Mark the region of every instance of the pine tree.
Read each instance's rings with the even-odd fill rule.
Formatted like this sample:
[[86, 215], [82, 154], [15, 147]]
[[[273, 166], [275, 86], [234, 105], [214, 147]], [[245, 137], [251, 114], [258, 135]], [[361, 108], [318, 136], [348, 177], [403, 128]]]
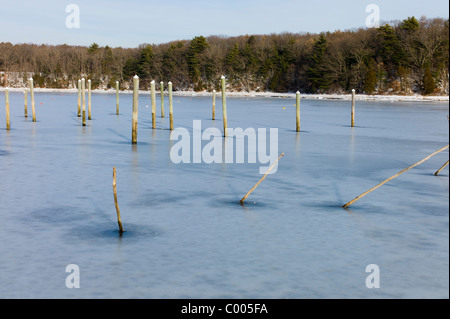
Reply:
[[364, 89], [365, 93], [370, 94], [374, 93], [374, 92], [376, 88], [377, 80], [376, 67], [374, 62], [371, 62], [367, 68], [368, 69], [364, 80]]
[[96, 42], [92, 43], [90, 47], [89, 47], [87, 51], [88, 53], [93, 55], [97, 53], [99, 50], [99, 46]]
[[230, 73], [238, 73], [242, 70], [239, 69], [239, 65], [238, 61], [240, 53], [238, 44], [236, 43], [235, 43], [232, 48], [227, 54], [225, 59], [225, 63], [227, 67], [227, 71]]
[[133, 57], [131, 57], [126, 60], [126, 61], [122, 71], [124, 77], [130, 78], [137, 74], [139, 68], [137, 59]]
[[400, 26], [401, 29], [408, 32], [409, 33], [416, 32], [414, 31], [418, 30], [420, 25], [418, 20], [413, 16], [414, 17], [408, 17], [407, 19], [403, 20]]
[[424, 78], [423, 77], [424, 90], [424, 94], [428, 95], [434, 93], [435, 88], [435, 84], [434, 79], [432, 75], [429, 67], [427, 67], [425, 71]]
[[149, 45], [142, 49], [138, 63], [138, 75], [143, 81], [147, 81], [147, 82], [151, 80], [153, 64], [153, 60], [154, 56], [152, 47]]
[[378, 33], [377, 37], [379, 41], [380, 47], [380, 51], [379, 53], [383, 59], [384, 62], [388, 64], [390, 63], [396, 66], [400, 65], [405, 64], [405, 60], [406, 56], [404, 51], [401, 46], [400, 40], [397, 35], [393, 27], [388, 24], [378, 27]]
[[319, 38], [315, 41], [313, 51], [310, 57], [310, 66], [307, 71], [308, 76], [312, 90], [314, 91], [323, 90], [327, 90], [329, 87], [329, 81], [327, 80], [326, 73], [324, 69], [324, 63], [325, 55], [327, 48], [327, 40], [324, 34], [320, 34]]
[[189, 72], [189, 76], [196, 87], [200, 79], [201, 74], [200, 71], [200, 67], [199, 56], [208, 46], [208, 44], [205, 37], [199, 36], [191, 40], [188, 50], [186, 59], [187, 59], [188, 68]]
[[114, 57], [112, 49], [107, 45], [104, 49], [102, 61], [102, 65], [103, 73], [106, 73], [108, 76], [111, 72], [114, 61]]

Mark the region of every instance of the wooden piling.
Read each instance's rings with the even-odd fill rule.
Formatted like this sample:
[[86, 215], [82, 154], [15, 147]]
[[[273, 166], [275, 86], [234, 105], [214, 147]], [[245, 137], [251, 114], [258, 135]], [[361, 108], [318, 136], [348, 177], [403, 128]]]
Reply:
[[31, 99], [32, 113], [33, 122], [36, 122], [35, 102], [34, 95], [34, 87], [33, 78], [30, 78], [29, 81], [30, 95]]
[[85, 80], [83, 77], [81, 80], [81, 91], [82, 109], [82, 125], [85, 126], [86, 126], [86, 111], [85, 94]]
[[449, 160], [447, 160], [447, 162], [438, 170], [433, 174], [436, 176], [437, 176], [441, 170], [445, 168], [449, 163]]
[[117, 198], [116, 181], [116, 167], [113, 167], [113, 184], [112, 182], [114, 197], [114, 201], [117, 214], [117, 218], [118, 222], [119, 230], [118, 230], [121, 235], [124, 232], [120, 214], [120, 210], [118, 204]]
[[153, 79], [151, 82], [151, 95], [152, 113], [152, 128], [155, 129], [156, 127], [156, 101], [155, 86], [155, 82]]
[[170, 130], [173, 130], [173, 105], [172, 88], [172, 82], [169, 81], [168, 83], [168, 87], [169, 103], [169, 108], [170, 126]]
[[88, 83], [88, 120], [91, 120], [91, 81], [89, 78]]
[[137, 142], [137, 136], [138, 116], [138, 108], [139, 88], [139, 78], [136, 74], [133, 79], [133, 102], [132, 123], [132, 144], [136, 144]]
[[28, 109], [27, 111], [28, 105], [27, 91], [28, 90], [24, 89], [24, 116], [27, 117], [28, 117]]
[[300, 93], [298, 90], [296, 93], [296, 132], [300, 132]]
[[216, 90], [213, 90], [212, 95], [212, 120], [215, 120], [215, 113], [216, 97]]
[[79, 78], [78, 83], [78, 114], [77, 112], [79, 118], [80, 116], [81, 118], [81, 81]]
[[446, 146], [440, 149], [429, 155], [420, 161], [408, 167], [396, 174], [392, 176], [360, 195], [355, 198], [351, 201], [342, 206], [342, 207], [347, 208], [352, 204], [363, 197], [376, 189], [384, 184], [397, 177], [403, 173], [411, 169], [416, 166], [421, 164], [433, 156], [443, 151], [448, 148], [449, 148], [449, 145]]
[[8, 89], [5, 89], [5, 99], [6, 117], [6, 130], [10, 130], [10, 115], [9, 98], [9, 93]]
[[250, 190], [240, 201], [240, 202], [242, 205], [245, 200], [257, 187], [266, 177], [268, 174], [278, 162], [281, 158], [282, 157], [284, 156], [284, 151], [283, 154], [282, 152], [278, 158], [275, 163], [273, 163], [264, 175]]
[[164, 83], [162, 80], [160, 83], [161, 105], [161, 117], [164, 118]]
[[116, 115], [119, 115], [119, 83], [120, 82], [116, 81]]
[[221, 79], [222, 98], [222, 102], [223, 118], [224, 136], [225, 138], [227, 135], [227, 118], [226, 99], [226, 87], [225, 76], [222, 76]]
[[351, 114], [351, 127], [354, 127], [355, 121], [355, 89], [352, 89], [352, 97]]

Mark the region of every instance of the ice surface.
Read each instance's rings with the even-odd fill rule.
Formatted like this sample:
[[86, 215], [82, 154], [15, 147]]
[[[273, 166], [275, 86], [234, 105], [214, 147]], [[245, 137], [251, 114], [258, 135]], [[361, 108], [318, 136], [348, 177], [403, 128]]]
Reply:
[[[295, 100], [291, 98], [230, 97], [227, 102], [229, 127], [278, 128], [278, 153], [284, 152], [276, 174], [269, 175], [248, 198], [244, 207], [238, 202], [261, 177], [258, 164], [173, 164], [168, 156], [175, 141], [170, 141], [169, 119], [157, 117], [157, 130], [152, 130], [151, 110], [140, 108], [137, 146], [131, 143], [132, 95], [120, 94], [120, 116], [115, 115], [115, 96], [111, 94], [92, 94], [92, 119], [84, 128], [77, 116], [77, 93], [36, 93], [37, 123], [23, 117], [23, 91], [10, 93], [11, 131], [4, 130], [4, 113], [0, 112], [0, 271], [0, 298], [386, 298], [449, 298], [449, 177], [447, 168], [438, 176], [432, 175], [448, 158], [448, 151], [443, 152], [371, 193], [345, 210], [339, 206], [448, 143], [448, 103], [406, 103], [359, 101], [356, 105], [356, 127], [350, 128], [351, 103], [347, 101], [303, 100], [301, 111], [301, 133], [295, 133]], [[202, 128], [213, 127], [222, 130], [221, 112], [217, 111], [215, 121], [211, 120], [211, 97], [175, 96], [174, 101], [174, 128], [185, 128], [192, 134], [192, 120], [202, 120]], [[112, 167], [117, 167], [117, 192], [125, 233], [119, 238], [112, 189]], [[66, 266], [73, 263], [80, 267], [81, 289], [66, 289]], [[380, 266], [381, 289], [366, 289], [366, 269], [370, 263]], [[140, 105], [150, 104], [150, 95], [140, 95]], [[4, 110], [4, 92], [0, 96], [0, 110]]]

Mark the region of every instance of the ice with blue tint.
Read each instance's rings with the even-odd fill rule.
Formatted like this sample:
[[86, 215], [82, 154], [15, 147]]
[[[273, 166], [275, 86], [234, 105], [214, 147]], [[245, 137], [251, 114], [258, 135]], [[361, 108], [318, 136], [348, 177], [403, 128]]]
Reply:
[[[169, 152], [177, 141], [170, 140], [169, 117], [162, 118], [157, 114], [157, 129], [153, 130], [149, 94], [139, 97], [138, 144], [131, 145], [132, 95], [120, 95], [120, 115], [116, 115], [115, 94], [92, 94], [92, 118], [84, 128], [77, 114], [77, 93], [35, 93], [37, 123], [32, 122], [30, 104], [27, 119], [23, 114], [23, 94], [10, 91], [11, 131], [5, 129], [4, 92], [0, 96], [0, 298], [386, 298], [449, 298], [449, 179], [448, 166], [437, 177], [433, 174], [448, 160], [448, 149], [384, 185], [344, 210], [341, 205], [449, 143], [448, 103], [404, 103], [357, 101], [355, 127], [350, 126], [350, 101], [301, 100], [301, 132], [295, 132], [295, 98], [227, 98], [229, 128], [278, 128], [278, 153], [284, 152], [275, 174], [269, 175], [241, 206], [238, 202], [260, 178], [259, 163], [172, 163]], [[202, 129], [213, 127], [223, 131], [220, 98], [216, 104], [216, 121], [211, 120], [211, 97], [174, 96], [174, 127], [187, 129], [194, 139], [193, 120], [201, 120]], [[112, 186], [112, 167], [117, 167], [117, 194], [125, 234], [119, 236]], [[380, 288], [367, 289], [365, 267], [374, 263], [380, 268]], [[75, 263], [80, 269], [80, 289], [66, 288], [66, 267]]]

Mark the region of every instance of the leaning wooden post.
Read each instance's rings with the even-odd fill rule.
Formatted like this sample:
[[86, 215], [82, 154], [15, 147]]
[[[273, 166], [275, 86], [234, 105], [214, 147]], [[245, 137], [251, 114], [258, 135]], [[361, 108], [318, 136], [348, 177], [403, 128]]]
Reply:
[[410, 166], [396, 174], [385, 180], [369, 190], [358, 196], [351, 201], [343, 205], [342, 207], [347, 208], [352, 204], [363, 197], [376, 189], [391, 180], [397, 177], [403, 173], [424, 162], [433, 156], [443, 151], [448, 148], [449, 148], [449, 145], [446, 146], [440, 149], [429, 155], [420, 161]]
[[35, 104], [34, 93], [34, 89], [33, 78], [30, 78], [29, 81], [30, 94], [31, 100], [32, 112], [33, 122], [36, 122]]
[[118, 223], [119, 229], [119, 233], [123, 234], [122, 233], [124, 232], [121, 220], [120, 211], [117, 200], [116, 180], [116, 167], [113, 167], [113, 184], [112, 182], [113, 189], [115, 206], [117, 214]]
[[9, 93], [8, 89], [5, 89], [5, 98], [6, 116], [6, 130], [10, 130], [10, 117], [9, 100]]
[[156, 127], [156, 101], [155, 86], [155, 82], [153, 79], [151, 82], [151, 95], [152, 113], [152, 128], [155, 129]]
[[138, 107], [139, 87], [139, 78], [136, 74], [133, 79], [133, 102], [132, 123], [132, 144], [136, 144], [137, 142], [137, 136], [138, 116]]
[[281, 158], [282, 157], [284, 156], [284, 151], [283, 154], [282, 152], [276, 161], [276, 162], [271, 165], [271, 166], [264, 175], [252, 188], [240, 201], [240, 202], [242, 205], [245, 200], [257, 187], [266, 177], [268, 174], [278, 162]]
[[213, 90], [212, 95], [212, 120], [215, 120], [215, 112], [216, 96], [216, 90]]
[[116, 115], [119, 115], [119, 83], [120, 82], [116, 81]]
[[355, 119], [355, 89], [352, 89], [352, 98], [351, 115], [351, 127], [354, 127]]
[[85, 126], [86, 126], [86, 111], [85, 94], [85, 80], [83, 77], [81, 80], [81, 88], [82, 106], [82, 125]]
[[449, 160], [447, 160], [447, 162], [438, 170], [433, 174], [436, 176], [437, 176], [441, 170], [445, 168], [449, 163]]
[[164, 83], [162, 80], [160, 83], [161, 99], [161, 117], [164, 118]]
[[172, 89], [172, 82], [169, 81], [168, 83], [168, 87], [169, 103], [169, 108], [170, 126], [170, 130], [173, 130], [173, 106]]
[[27, 106], [28, 108], [28, 103], [27, 99], [28, 101], [27, 94], [27, 89], [24, 89], [24, 116], [27, 117], [28, 117], [28, 113]]
[[300, 132], [300, 93], [298, 90], [296, 93], [296, 132]]
[[221, 78], [222, 96], [222, 101], [223, 117], [224, 135], [226, 138], [227, 134], [227, 118], [226, 99], [226, 89], [225, 76], [222, 76]]
[[79, 78], [78, 83], [78, 117], [81, 117], [81, 81]]
[[91, 120], [91, 81], [89, 78], [88, 83], [88, 120]]

